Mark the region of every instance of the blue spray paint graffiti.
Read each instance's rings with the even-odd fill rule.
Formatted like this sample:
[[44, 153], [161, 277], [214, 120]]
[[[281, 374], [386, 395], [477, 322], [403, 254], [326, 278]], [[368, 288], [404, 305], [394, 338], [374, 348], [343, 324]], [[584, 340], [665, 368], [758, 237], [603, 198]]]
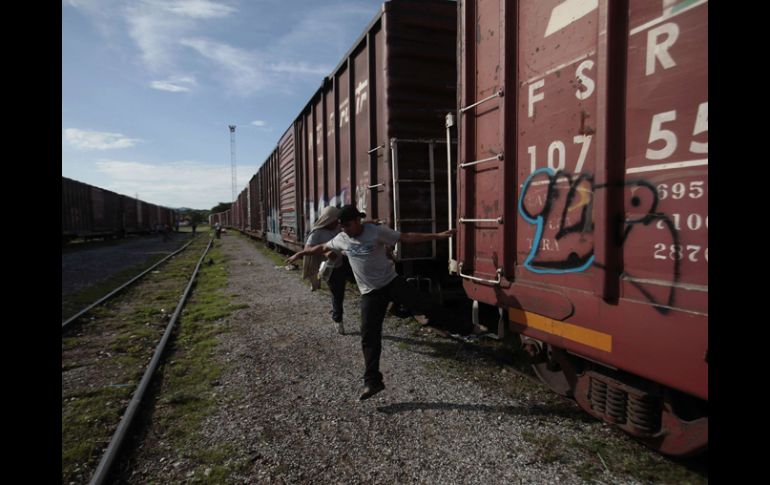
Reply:
[[[591, 216], [593, 195], [595, 191], [609, 188], [608, 184], [594, 184], [592, 176], [584, 173], [573, 179], [566, 172], [543, 168], [532, 173], [524, 183], [518, 202], [518, 210], [525, 221], [536, 226], [531, 249], [523, 264], [531, 272], [545, 274], [557, 274], [583, 272], [593, 265], [601, 269], [606, 269], [605, 265], [595, 261], [592, 236], [594, 228]], [[609, 229], [616, 235], [614, 243], [620, 248], [626, 244], [635, 228], [650, 227], [653, 223], [660, 222], [660, 227], [668, 232], [675, 248], [680, 246], [679, 234], [672, 219], [665, 213], [658, 212], [658, 192], [653, 184], [645, 180], [629, 180], [618, 184], [616, 188], [627, 187], [629, 200], [622, 206], [633, 208], [633, 212], [619, 213]], [[661, 301], [634, 279], [627, 269], [623, 271], [630, 284], [637, 288], [652, 304], [655, 309], [662, 314], [667, 314], [675, 304], [676, 288], [681, 276], [681, 259], [674, 259], [672, 263], [671, 282], [666, 300]], [[543, 256], [540, 243], [547, 223], [555, 242], [571, 235], [577, 235], [580, 242], [573, 238], [572, 251], [565, 257], [557, 243], [558, 256], [549, 260]], [[560, 217], [553, 217], [551, 213], [555, 207], [554, 203], [562, 197], [565, 185], [570, 186], [563, 201], [564, 205]], [[547, 187], [545, 196], [529, 189], [534, 185]], [[569, 220], [567, 213], [580, 210], [579, 217]], [[582, 248], [582, 257], [574, 251]], [[527, 209], [538, 208], [536, 214]], [[538, 177], [544, 180], [533, 182]], [[536, 261], [539, 254], [541, 259]]]
[[[541, 168], [532, 173], [525, 182], [522, 188], [518, 203], [519, 213], [527, 222], [536, 226], [536, 231], [534, 235], [530, 252], [524, 262], [524, 266], [532, 272], [544, 274], [558, 274], [584, 271], [592, 265], [595, 258], [592, 250], [587, 254], [581, 256], [572, 251], [565, 261], [552, 262], [536, 261], [535, 258], [539, 251], [545, 224], [548, 220], [554, 202], [558, 195], [555, 183], [561, 178], [571, 179], [563, 171], [555, 172], [550, 168]], [[570, 234], [591, 229], [590, 214], [591, 205], [590, 201], [582, 204], [581, 218], [577, 223], [567, 226], [567, 213], [571, 202], [578, 193], [579, 188], [582, 183], [592, 181], [587, 174], [582, 174], [574, 181], [570, 182], [570, 188], [560, 222], [560, 228], [556, 236], [556, 241]], [[525, 207], [524, 198], [534, 178], [544, 173], [548, 178], [547, 194], [541, 211], [536, 214], [530, 214]]]

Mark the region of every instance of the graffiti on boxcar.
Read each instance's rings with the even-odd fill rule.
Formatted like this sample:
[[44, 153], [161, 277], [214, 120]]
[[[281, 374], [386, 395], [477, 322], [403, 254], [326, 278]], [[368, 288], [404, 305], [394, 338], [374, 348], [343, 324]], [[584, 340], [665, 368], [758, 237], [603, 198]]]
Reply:
[[306, 226], [307, 228], [306, 232], [309, 233], [312, 227], [312, 225], [317, 219], [323, 209], [328, 206], [334, 206], [338, 207], [344, 205], [348, 195], [348, 188], [343, 188], [339, 193], [331, 197], [327, 203], [325, 197], [320, 198], [317, 204], [314, 201], [310, 200], [306, 202], [306, 213], [308, 217]]
[[297, 231], [296, 211], [283, 211], [281, 218], [281, 234], [286, 236], [289, 239], [295, 239]]
[[[593, 245], [593, 223], [591, 219], [593, 190], [593, 178], [587, 174], [580, 174], [573, 182], [567, 173], [546, 168], [541, 168], [532, 173], [524, 183], [519, 200], [519, 213], [527, 222], [536, 226], [536, 230], [530, 252], [524, 262], [525, 267], [534, 273], [565, 273], [585, 271], [594, 262]], [[552, 259], [542, 254], [551, 247], [543, 239], [543, 235], [546, 230], [554, 234], [552, 239], [557, 250], [566, 244], [570, 249], [565, 256], [559, 259]], [[544, 187], [545, 193], [525, 201], [525, 197], [533, 184]], [[567, 189], [565, 195], [564, 188], [563, 180], [567, 182]], [[543, 180], [533, 181], [538, 178], [546, 178]]]
[[[666, 214], [657, 211], [659, 199], [658, 192], [653, 184], [645, 180], [627, 180], [624, 185], [631, 188], [630, 192], [631, 196], [630, 204], [641, 216], [634, 218], [624, 217], [619, 226], [623, 228], [622, 234], [617, 230], [618, 238], [615, 243], [621, 248], [628, 240], [632, 230], [641, 226], [648, 226], [653, 223], [662, 224], [669, 232], [675, 246], [680, 245], [679, 234], [672, 219]], [[654, 308], [662, 314], [668, 313], [669, 309], [675, 302], [676, 283], [680, 280], [681, 259], [674, 259], [674, 265], [671, 280], [672, 284], [669, 290], [668, 300], [663, 307], [650, 292], [641, 284], [630, 279], [629, 282], [638, 290], [652, 303]], [[603, 188], [607, 185], [597, 185], [596, 188]], [[648, 197], [643, 196], [645, 192], [649, 193]]]
[[355, 203], [358, 210], [362, 212], [367, 213], [367, 196], [369, 196], [371, 191], [368, 187], [368, 185], [365, 181], [369, 179], [369, 173], [367, 169], [362, 175], [361, 181], [356, 187], [356, 199]]
[[[595, 184], [590, 174], [582, 173], [573, 179], [567, 172], [544, 168], [533, 171], [524, 184], [520, 195], [518, 210], [523, 219], [536, 227], [529, 252], [523, 265], [533, 273], [550, 274], [560, 274], [586, 271], [592, 265], [602, 269], [606, 267], [595, 261], [593, 232], [595, 227], [592, 218], [593, 196], [595, 191], [607, 188], [608, 184]], [[653, 184], [645, 180], [627, 180], [622, 184], [622, 188], [629, 188], [630, 199], [627, 205], [634, 208], [634, 216], [621, 215], [613, 224], [616, 244], [619, 248], [625, 245], [635, 228], [656, 224], [669, 232], [674, 246], [679, 246], [679, 235], [673, 220], [667, 214], [658, 212], [658, 192]], [[666, 303], [659, 301], [639, 283], [629, 280], [653, 305], [659, 312], [665, 314], [674, 303], [676, 284], [680, 279], [681, 259], [674, 259], [670, 289]], [[544, 238], [545, 233], [552, 237]]]
[[276, 208], [271, 208], [269, 216], [268, 214], [267, 221], [268, 231], [277, 234], [279, 233], [279, 223], [278, 212]]

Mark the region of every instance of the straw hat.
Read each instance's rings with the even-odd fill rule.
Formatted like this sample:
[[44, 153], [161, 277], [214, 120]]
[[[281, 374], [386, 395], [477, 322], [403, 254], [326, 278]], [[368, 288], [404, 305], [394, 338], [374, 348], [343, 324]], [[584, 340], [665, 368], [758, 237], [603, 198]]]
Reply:
[[333, 206], [325, 207], [313, 225], [313, 229], [319, 229], [336, 222], [338, 215], [338, 209]]

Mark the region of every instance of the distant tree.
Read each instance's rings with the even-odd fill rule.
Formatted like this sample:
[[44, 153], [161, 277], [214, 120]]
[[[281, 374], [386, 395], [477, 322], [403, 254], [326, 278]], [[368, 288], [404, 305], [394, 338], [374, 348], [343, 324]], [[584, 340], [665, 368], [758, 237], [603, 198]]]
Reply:
[[190, 222], [196, 224], [196, 225], [202, 223], [203, 221], [208, 219], [209, 218], [203, 216], [203, 211], [194, 210], [189, 214], [190, 220]]
[[216, 213], [223, 212], [230, 209], [232, 205], [232, 202], [229, 203], [221, 202], [220, 203], [211, 209], [210, 213]]

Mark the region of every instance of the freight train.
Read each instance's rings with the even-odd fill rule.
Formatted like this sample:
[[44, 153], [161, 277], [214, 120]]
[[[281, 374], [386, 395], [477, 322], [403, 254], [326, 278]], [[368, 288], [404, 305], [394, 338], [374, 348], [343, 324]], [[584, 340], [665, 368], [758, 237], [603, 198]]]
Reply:
[[[301, 250], [318, 213], [328, 205], [355, 204], [371, 219], [405, 232], [439, 232], [447, 229], [449, 222], [449, 181], [454, 178], [455, 170], [447, 167], [447, 142], [456, 151], [456, 141], [446, 139], [443, 118], [456, 104], [456, 3], [444, 1], [390, 1], [385, 4], [331, 74], [327, 76], [282, 136], [273, 151], [227, 211], [211, 215], [210, 222], [234, 227], [263, 239], [271, 245], [293, 251]], [[446, 241], [396, 246], [394, 253], [396, 261], [408, 274], [418, 275], [435, 291], [447, 278], [448, 247]]]
[[174, 227], [176, 220], [175, 210], [146, 202], [74, 180], [62, 176], [62, 245], [76, 238], [85, 239], [123, 237], [129, 234], [149, 233], [156, 231], [159, 225], [167, 225]]
[[442, 282], [458, 277], [478, 319], [479, 302], [499, 308], [499, 333], [517, 332], [539, 378], [555, 392], [572, 397], [587, 413], [619, 427], [663, 454], [686, 456], [708, 449], [708, 3], [702, 0], [462, 0], [456, 2], [414, 2], [388, 1], [331, 76], [327, 77], [229, 211], [213, 215], [211, 220], [249, 232], [279, 247], [298, 251], [316, 215], [326, 205], [357, 204], [368, 216], [401, 231], [436, 231], [457, 227], [456, 240], [396, 249], [403, 270], [429, 273]]

